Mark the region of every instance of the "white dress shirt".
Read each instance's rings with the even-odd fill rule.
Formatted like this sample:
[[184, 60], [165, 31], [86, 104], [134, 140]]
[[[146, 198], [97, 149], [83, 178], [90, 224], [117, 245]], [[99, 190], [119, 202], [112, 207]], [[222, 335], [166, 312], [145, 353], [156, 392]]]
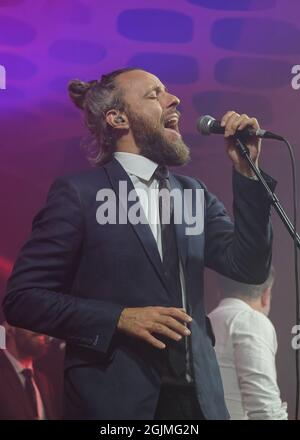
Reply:
[[275, 357], [277, 349], [277, 342], [276, 333], [273, 325], [267, 316], [251, 307], [243, 300], [236, 298], [225, 298], [209, 315], [216, 338], [215, 348], [223, 383], [226, 404], [232, 420], [245, 419], [253, 419], [270, 420], [287, 419], [287, 404], [281, 401], [277, 380]]
[[[157, 179], [152, 178], [153, 174], [158, 166], [158, 164], [147, 158], [141, 155], [123, 152], [115, 152], [114, 156], [125, 170], [129, 176], [132, 182], [136, 192], [139, 197], [139, 201], [157, 244], [160, 256], [162, 259], [162, 245], [161, 230], [159, 214], [159, 201], [158, 197], [159, 191], [159, 183]], [[182, 265], [179, 257], [179, 263], [180, 279], [182, 291], [182, 299], [183, 307], [186, 308], [186, 298], [185, 283]], [[187, 341], [187, 337], [185, 337], [187, 352], [187, 373], [186, 378], [189, 383], [193, 379], [191, 379], [189, 363], [189, 351]], [[155, 198], [152, 194], [156, 194]], [[152, 192], [151, 197], [150, 192]]]
[[35, 381], [34, 376], [34, 371], [33, 367], [32, 362], [30, 362], [24, 367], [21, 362], [14, 357], [7, 349], [3, 351], [12, 365], [21, 383], [25, 390], [25, 378], [22, 372], [25, 368], [27, 369], [31, 369], [33, 373], [33, 377], [32, 375], [33, 380], [33, 384], [36, 396], [37, 403], [38, 417], [39, 420], [44, 420], [46, 419], [46, 415], [44, 405], [42, 401], [41, 395]]

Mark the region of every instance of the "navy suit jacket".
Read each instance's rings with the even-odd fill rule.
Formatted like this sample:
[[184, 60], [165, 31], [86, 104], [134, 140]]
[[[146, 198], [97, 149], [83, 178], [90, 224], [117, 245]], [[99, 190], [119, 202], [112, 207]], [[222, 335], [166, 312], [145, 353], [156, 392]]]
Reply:
[[[157, 364], [161, 351], [142, 341], [120, 333], [116, 327], [122, 310], [126, 307], [172, 306], [156, 242], [148, 224], [99, 224], [95, 217], [100, 204], [95, 195], [101, 188], [112, 188], [118, 197], [120, 181], [127, 181], [128, 192], [133, 189], [132, 181], [117, 160], [113, 160], [104, 165], [74, 176], [57, 179], [51, 187], [45, 207], [34, 218], [31, 237], [22, 249], [7, 285], [7, 294], [3, 303], [6, 318], [11, 324], [66, 340], [67, 344], [65, 366], [64, 411], [66, 419], [153, 419], [161, 382]], [[204, 229], [198, 235], [185, 235], [185, 224], [176, 225], [178, 248], [185, 277], [188, 313], [194, 318], [191, 324], [191, 354], [197, 394], [202, 411], [207, 419], [227, 419], [228, 414], [224, 401], [222, 385], [213, 346], [213, 334], [203, 305], [203, 270], [205, 266], [240, 281], [257, 284], [264, 282], [270, 268], [272, 234], [269, 220], [270, 204], [260, 183], [233, 172], [233, 182], [235, 227], [227, 215], [223, 205], [206, 188], [201, 182], [186, 176], [170, 175], [171, 188], [193, 190], [200, 189], [203, 193], [204, 204], [201, 214], [204, 220]]]

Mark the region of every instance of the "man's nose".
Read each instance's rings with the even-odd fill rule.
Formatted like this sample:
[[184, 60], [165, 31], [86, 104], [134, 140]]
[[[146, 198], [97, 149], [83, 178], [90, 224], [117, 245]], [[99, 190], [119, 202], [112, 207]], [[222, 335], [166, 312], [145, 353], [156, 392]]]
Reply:
[[177, 107], [180, 103], [180, 99], [176, 96], [169, 93], [168, 92], [167, 107]]

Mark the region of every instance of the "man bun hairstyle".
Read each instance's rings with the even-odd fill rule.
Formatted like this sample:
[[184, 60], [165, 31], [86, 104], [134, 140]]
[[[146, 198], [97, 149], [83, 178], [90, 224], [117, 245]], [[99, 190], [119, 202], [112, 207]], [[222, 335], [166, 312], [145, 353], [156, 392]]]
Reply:
[[84, 109], [84, 105], [86, 94], [90, 89], [91, 87], [97, 83], [97, 80], [94, 80], [86, 82], [78, 79], [76, 79], [69, 82], [68, 89], [69, 95], [72, 101], [76, 106], [77, 107], [83, 110]]

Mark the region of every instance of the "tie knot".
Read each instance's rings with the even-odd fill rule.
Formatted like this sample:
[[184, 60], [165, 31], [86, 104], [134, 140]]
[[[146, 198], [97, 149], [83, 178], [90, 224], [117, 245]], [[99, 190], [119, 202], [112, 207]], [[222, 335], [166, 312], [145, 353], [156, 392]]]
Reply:
[[23, 376], [27, 379], [31, 379], [33, 377], [33, 373], [32, 369], [28, 368], [27, 369], [23, 369], [22, 372]]
[[169, 171], [167, 167], [163, 165], [161, 165], [157, 167], [153, 175], [158, 181], [162, 181], [162, 180], [170, 178], [169, 177]]

